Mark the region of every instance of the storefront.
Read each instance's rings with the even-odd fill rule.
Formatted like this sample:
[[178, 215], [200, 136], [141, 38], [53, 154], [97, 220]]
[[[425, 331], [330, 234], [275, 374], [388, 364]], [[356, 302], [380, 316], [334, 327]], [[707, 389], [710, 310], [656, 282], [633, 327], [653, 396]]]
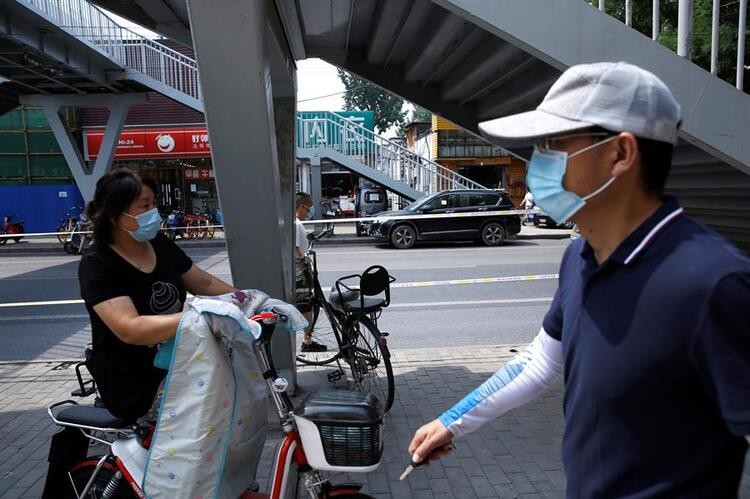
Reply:
[[[152, 179], [158, 183], [160, 190], [158, 194], [160, 207], [162, 210], [181, 209], [189, 213], [213, 213], [219, 206], [210, 153], [210, 146], [207, 129], [203, 127], [190, 126], [186, 127], [135, 127], [125, 128], [121, 135], [115, 154], [114, 168], [126, 167], [136, 171], [143, 176]], [[98, 154], [105, 130], [98, 128], [91, 128], [84, 131], [84, 156], [86, 160], [94, 160]]]

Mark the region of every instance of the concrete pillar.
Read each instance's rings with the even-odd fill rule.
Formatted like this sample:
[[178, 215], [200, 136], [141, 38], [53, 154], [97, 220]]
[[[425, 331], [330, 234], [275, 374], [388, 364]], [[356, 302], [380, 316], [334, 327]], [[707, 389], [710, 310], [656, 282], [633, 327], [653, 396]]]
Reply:
[[[187, 0], [194, 49], [200, 69], [201, 92], [204, 102], [220, 205], [223, 211], [227, 246], [234, 285], [240, 288], [258, 288], [277, 298], [289, 300], [293, 292], [290, 284], [293, 232], [291, 194], [293, 187], [294, 131], [279, 120], [289, 119], [293, 128], [294, 104], [286, 100], [273, 101], [275, 97], [282, 97], [276, 89], [286, 87], [286, 97], [294, 97], [294, 84], [289, 89], [289, 77], [294, 78], [294, 63], [283, 40], [279, 40], [273, 24], [278, 22], [276, 9], [267, 1], [221, 0]], [[288, 379], [292, 388], [296, 383], [293, 338], [281, 329], [272, 349], [275, 363], [280, 374]], [[263, 448], [258, 448], [253, 463], [248, 463], [248, 470], [254, 470]], [[259, 407], [255, 416], [266, 418], [266, 408]], [[277, 131], [282, 135], [277, 142]]]
[[[295, 273], [294, 268], [295, 228], [295, 174], [296, 156], [295, 133], [296, 97], [273, 98], [277, 154], [279, 170], [280, 194], [278, 198], [279, 210], [281, 217], [281, 225], [284, 279], [286, 294], [285, 301], [294, 302]], [[280, 356], [292, 362], [278, 363], [278, 367], [285, 370], [287, 376], [296, 379], [294, 367], [294, 359], [296, 352], [296, 339], [294, 334], [275, 335], [272, 341], [272, 349], [275, 358]]]
[[[138, 93], [136, 94], [110, 95], [32, 95], [22, 96], [20, 102], [26, 105], [38, 106], [42, 107], [56, 139], [85, 202], [93, 200], [97, 181], [111, 169], [116, 149], [125, 121], [129, 107], [134, 104], [146, 101], [146, 94]], [[107, 107], [109, 111], [104, 137], [97, 157], [92, 168], [87, 168], [78, 141], [72, 136], [68, 125], [60, 114], [61, 108], [66, 106], [77, 107]]]

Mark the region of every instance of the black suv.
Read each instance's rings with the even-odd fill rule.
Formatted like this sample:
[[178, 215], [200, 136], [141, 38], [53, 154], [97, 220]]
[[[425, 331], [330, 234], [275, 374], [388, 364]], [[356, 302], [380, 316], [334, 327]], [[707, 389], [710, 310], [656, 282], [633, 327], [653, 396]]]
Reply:
[[[482, 212], [516, 209], [503, 190], [458, 190], [438, 192], [419, 199], [402, 210], [382, 213], [374, 215], [370, 228], [370, 235], [379, 239], [389, 241], [395, 248], [404, 249], [412, 247], [417, 240], [480, 240], [488, 246], [496, 246], [502, 244], [508, 236], [518, 234], [521, 227], [521, 217], [515, 214], [482, 216]], [[419, 215], [456, 214], [461, 216], [451, 217], [441, 217], [421, 216]], [[391, 219], [395, 216], [417, 216], [412, 219]]]

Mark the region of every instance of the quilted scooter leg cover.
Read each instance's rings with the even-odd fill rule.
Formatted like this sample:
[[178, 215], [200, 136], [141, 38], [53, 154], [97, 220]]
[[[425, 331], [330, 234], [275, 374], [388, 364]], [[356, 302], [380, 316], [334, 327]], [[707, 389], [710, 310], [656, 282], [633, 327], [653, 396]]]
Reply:
[[[250, 486], [265, 436], [263, 429], [266, 417], [267, 391], [252, 344], [260, 334], [260, 325], [246, 318], [264, 309], [273, 308], [289, 315], [291, 329], [305, 328], [304, 318], [291, 305], [269, 299], [264, 293], [251, 290], [215, 298], [197, 298], [192, 301], [178, 328], [173, 356], [166, 381], [156, 431], [152, 442], [142, 486], [147, 497], [176, 499], [180, 498], [199, 499], [220, 498], [235, 499]], [[289, 334], [280, 329], [277, 334]]]

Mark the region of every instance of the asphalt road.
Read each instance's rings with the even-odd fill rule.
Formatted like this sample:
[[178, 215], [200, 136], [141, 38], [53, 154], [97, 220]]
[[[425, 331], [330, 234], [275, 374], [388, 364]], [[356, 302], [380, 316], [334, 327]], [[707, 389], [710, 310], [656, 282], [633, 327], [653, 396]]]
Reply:
[[[514, 241], [496, 249], [470, 244], [446, 244], [423, 246], [405, 251], [375, 246], [324, 246], [317, 248], [322, 285], [331, 285], [338, 276], [359, 272], [376, 263], [385, 266], [398, 279], [392, 290], [391, 307], [384, 311], [379, 322], [382, 330], [390, 332], [389, 343], [392, 349], [399, 348], [519, 343], [528, 341], [536, 334], [556, 288], [555, 274], [568, 240]], [[0, 255], [0, 361], [79, 358], [90, 337], [89, 322], [83, 304], [50, 302], [80, 299], [77, 278], [78, 256]], [[188, 253], [203, 268], [226, 280], [231, 279], [226, 251], [218, 249], [196, 249]]]

